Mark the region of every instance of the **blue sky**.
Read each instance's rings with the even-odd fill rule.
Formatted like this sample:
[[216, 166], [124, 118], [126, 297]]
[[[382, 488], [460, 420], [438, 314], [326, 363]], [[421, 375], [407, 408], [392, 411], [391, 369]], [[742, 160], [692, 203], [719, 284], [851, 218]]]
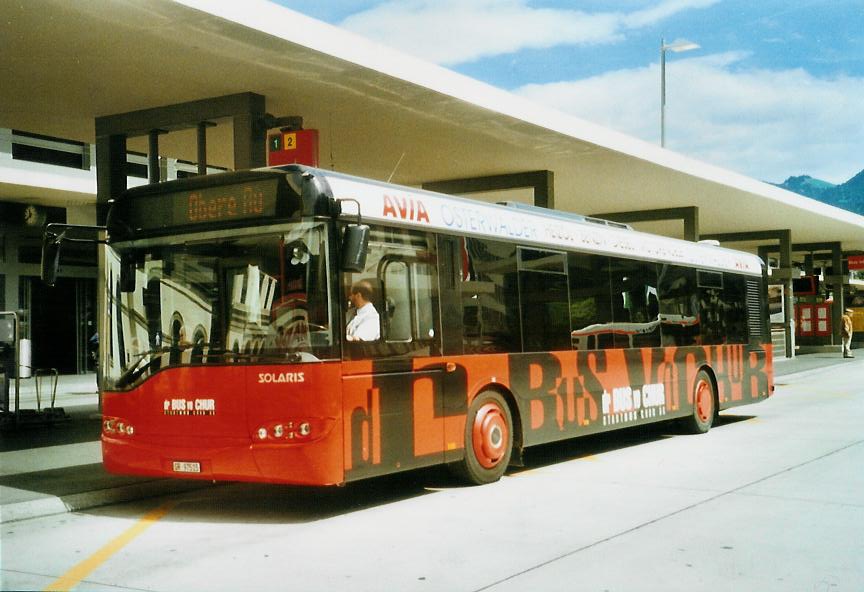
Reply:
[[537, 0], [340, 0], [278, 0], [284, 6], [557, 109], [652, 142], [659, 142], [659, 47], [661, 36], [670, 42], [686, 38], [699, 44], [701, 49], [678, 54], [667, 53], [667, 148], [767, 181], [778, 182], [791, 175], [806, 174], [839, 184], [864, 168], [864, 0], [620, 0], [616, 2]]

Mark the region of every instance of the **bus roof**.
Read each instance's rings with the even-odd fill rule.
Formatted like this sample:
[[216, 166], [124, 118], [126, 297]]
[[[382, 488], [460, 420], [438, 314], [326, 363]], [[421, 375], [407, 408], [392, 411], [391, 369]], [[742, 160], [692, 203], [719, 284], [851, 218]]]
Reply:
[[[287, 165], [282, 170], [303, 170], [327, 181], [335, 200], [356, 200], [363, 219], [409, 227], [513, 241], [521, 244], [569, 250], [575, 250], [755, 275], [762, 275], [762, 261], [757, 256], [739, 251], [636, 231], [626, 225], [523, 204], [490, 204], [409, 187], [390, 184], [320, 169]], [[351, 206], [343, 205], [344, 211], [352, 213]]]

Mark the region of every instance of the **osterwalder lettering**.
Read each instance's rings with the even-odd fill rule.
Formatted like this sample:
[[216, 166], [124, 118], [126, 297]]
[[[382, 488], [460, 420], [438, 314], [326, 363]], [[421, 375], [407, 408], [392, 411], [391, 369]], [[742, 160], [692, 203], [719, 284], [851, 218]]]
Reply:
[[529, 223], [518, 223], [508, 222], [496, 217], [491, 217], [487, 214], [476, 211], [469, 208], [455, 207], [445, 204], [441, 208], [442, 221], [446, 227], [476, 232], [488, 235], [502, 235], [517, 238], [536, 239], [539, 234], [537, 228]]

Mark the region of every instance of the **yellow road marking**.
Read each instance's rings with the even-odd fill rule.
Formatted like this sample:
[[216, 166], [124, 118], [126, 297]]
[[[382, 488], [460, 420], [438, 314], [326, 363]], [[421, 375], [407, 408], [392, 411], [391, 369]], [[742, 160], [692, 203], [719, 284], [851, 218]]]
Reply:
[[72, 568], [55, 581], [45, 588], [45, 592], [63, 591], [70, 590], [80, 583], [87, 576], [133, 540], [166, 515], [178, 502], [168, 502], [158, 507], [142, 517], [135, 524], [106, 544], [92, 555]]

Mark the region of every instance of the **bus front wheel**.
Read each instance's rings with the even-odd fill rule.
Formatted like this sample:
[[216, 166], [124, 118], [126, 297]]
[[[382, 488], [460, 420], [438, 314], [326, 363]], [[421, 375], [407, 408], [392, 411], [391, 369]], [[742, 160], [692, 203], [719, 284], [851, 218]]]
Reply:
[[513, 440], [512, 416], [509, 407], [504, 399], [499, 393], [492, 391], [484, 391], [475, 398], [467, 413], [465, 431], [465, 457], [455, 468], [458, 474], [469, 482], [480, 485], [494, 482], [500, 479], [506, 470], [512, 454]]
[[695, 434], [707, 433], [712, 426], [717, 413], [717, 400], [713, 381], [706, 370], [700, 370], [697, 374], [694, 384], [693, 399], [693, 410], [691, 415], [684, 419], [684, 425], [687, 432]]

